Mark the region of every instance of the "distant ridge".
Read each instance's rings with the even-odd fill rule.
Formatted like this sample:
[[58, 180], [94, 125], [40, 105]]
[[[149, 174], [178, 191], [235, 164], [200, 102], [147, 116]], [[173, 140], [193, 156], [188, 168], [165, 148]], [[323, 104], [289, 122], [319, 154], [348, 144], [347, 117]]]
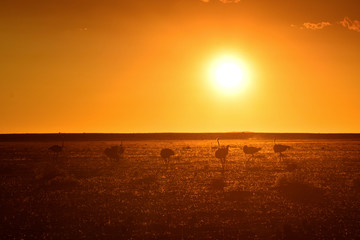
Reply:
[[[278, 139], [287, 139], [291, 140], [298, 139], [327, 139], [360, 140], [360, 133], [331, 133], [327, 134], [321, 133], [267, 133], [245, 132], [223, 132], [221, 133], [65, 133], [63, 134], [66, 141], [118, 141], [123, 140], [127, 141], [146, 140], [207, 140], [219, 138], [224, 139], [274, 139], [275, 137]], [[0, 142], [36, 141], [59, 141], [59, 133], [36, 134], [32, 133], [30, 134], [0, 134]]]

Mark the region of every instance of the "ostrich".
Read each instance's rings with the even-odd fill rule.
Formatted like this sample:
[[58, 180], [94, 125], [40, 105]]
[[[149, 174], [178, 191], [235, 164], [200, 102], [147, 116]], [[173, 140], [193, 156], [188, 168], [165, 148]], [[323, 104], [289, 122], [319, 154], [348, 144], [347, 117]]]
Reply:
[[164, 160], [165, 164], [169, 164], [169, 160], [171, 156], [175, 154], [174, 151], [168, 148], [165, 148], [161, 150], [160, 155]]
[[228, 156], [229, 145], [228, 145], [225, 147], [221, 147], [220, 143], [219, 142], [219, 138], [217, 138], [218, 146], [218, 148], [215, 153], [215, 157], [219, 159], [220, 159], [220, 161], [222, 165], [223, 170], [224, 170], [227, 154]]
[[[53, 152], [53, 157], [56, 161], [57, 160], [59, 153], [63, 151], [64, 145], [64, 139], [62, 136], [62, 143], [61, 147], [60, 145], [54, 145], [48, 148], [49, 151]], [[60, 137], [60, 132], [59, 135]]]
[[123, 144], [122, 140], [121, 143], [118, 147], [118, 152], [122, 157], [122, 153], [123, 154], [125, 149], [123, 145]]
[[276, 137], [274, 140], [274, 144], [273, 148], [275, 153], [279, 153], [280, 159], [282, 159], [282, 152], [287, 151], [285, 150], [290, 149], [290, 146], [278, 144], [276, 144]]
[[122, 146], [122, 142], [120, 146], [116, 145], [109, 147], [104, 150], [104, 154], [110, 159], [115, 160], [119, 160], [120, 156], [122, 155], [124, 151], [124, 147]]
[[254, 158], [254, 154], [260, 151], [261, 149], [262, 148], [252, 147], [248, 147], [246, 144], [243, 148], [243, 153], [244, 151], [245, 155], [249, 155], [247, 154], [251, 155], [248, 160], [251, 158], [253, 159]]

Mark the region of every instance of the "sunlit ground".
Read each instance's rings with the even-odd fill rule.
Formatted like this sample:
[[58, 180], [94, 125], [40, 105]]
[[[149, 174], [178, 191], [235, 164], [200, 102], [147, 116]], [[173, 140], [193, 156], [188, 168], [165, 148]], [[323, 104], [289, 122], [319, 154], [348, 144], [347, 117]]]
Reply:
[[[231, 146], [225, 171], [221, 172], [221, 165], [214, 155], [217, 145], [216, 141], [152, 141], [124, 142], [126, 149], [123, 158], [118, 162], [107, 159], [103, 153], [104, 149], [116, 142], [66, 142], [64, 152], [55, 163], [46, 149], [54, 143], [0, 143], [1, 170], [0, 197], [1, 214], [0, 223], [2, 236], [7, 239], [55, 238], [60, 239], [98, 238], [109, 239], [151, 239], [158, 238], [181, 239], [294, 239], [295, 235], [303, 239], [356, 239], [360, 237], [360, 179], [358, 175], [360, 168], [360, 141], [281, 141], [291, 147], [282, 161], [272, 152], [273, 141], [230, 141], [222, 140], [222, 144]], [[262, 148], [253, 161], [247, 162], [241, 147], [245, 144]], [[177, 154], [171, 159], [169, 167], [165, 165], [158, 154], [163, 147], [171, 147]]]

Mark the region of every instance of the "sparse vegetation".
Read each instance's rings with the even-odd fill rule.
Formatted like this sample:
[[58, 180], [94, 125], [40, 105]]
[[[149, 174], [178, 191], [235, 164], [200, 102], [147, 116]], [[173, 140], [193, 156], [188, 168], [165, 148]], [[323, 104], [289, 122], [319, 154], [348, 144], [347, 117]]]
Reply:
[[321, 200], [323, 196], [322, 195], [322, 190], [316, 187], [311, 183], [306, 181], [305, 176], [297, 173], [288, 173], [284, 174], [280, 174], [277, 178], [275, 182], [275, 188], [287, 197], [294, 201], [299, 201], [304, 203], [307, 202], [316, 202]]
[[[285, 143], [297, 150], [288, 151], [281, 162], [273, 151], [273, 144], [254, 140], [245, 142], [255, 146], [263, 146], [258, 158], [248, 166], [244, 165], [246, 161], [243, 151], [244, 141], [223, 141], [231, 146], [224, 171], [212, 148], [213, 141], [157, 141], [127, 142], [125, 154], [121, 161], [112, 161], [104, 156], [104, 149], [120, 143], [112, 142], [69, 142], [58, 162], [51, 162], [51, 156], [47, 152], [48, 144], [41, 143], [2, 143], [0, 181], [0, 230], [4, 239], [38, 239], [42, 238], [69, 239], [91, 238], [102, 239], [291, 239], [337, 239], [360, 239], [360, 207], [358, 200], [360, 185], [358, 174], [360, 163], [358, 153], [360, 146], [356, 141], [341, 142], [329, 141], [318, 142], [302, 141]], [[180, 158], [165, 164], [159, 153], [162, 148], [171, 146]], [[27, 153], [14, 155], [12, 151], [20, 152], [27, 148]]]

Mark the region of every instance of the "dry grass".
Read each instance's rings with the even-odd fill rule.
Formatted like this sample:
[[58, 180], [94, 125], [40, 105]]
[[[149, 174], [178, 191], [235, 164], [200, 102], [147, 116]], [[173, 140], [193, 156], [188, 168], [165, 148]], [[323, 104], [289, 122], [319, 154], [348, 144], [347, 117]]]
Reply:
[[[5, 239], [15, 239], [64, 238], [71, 239], [86, 238], [121, 239], [294, 239], [299, 236], [305, 239], [360, 239], [360, 206], [358, 202], [360, 161], [359, 157], [360, 143], [353, 141], [344, 142], [328, 141], [289, 141], [285, 143], [293, 147], [282, 161], [272, 152], [272, 143], [264, 141], [225, 141], [221, 143], [231, 146], [224, 173], [219, 162], [214, 156], [216, 141], [155, 141], [127, 142], [124, 157], [118, 161], [110, 161], [103, 154], [104, 148], [119, 143], [113, 142], [68, 142], [64, 152], [55, 164], [46, 149], [53, 143], [1, 143], [0, 166], [0, 192], [0, 231]], [[241, 148], [246, 144], [263, 148], [254, 159], [247, 162]], [[159, 155], [161, 148], [171, 147], [175, 152], [169, 166], [165, 166]]]

